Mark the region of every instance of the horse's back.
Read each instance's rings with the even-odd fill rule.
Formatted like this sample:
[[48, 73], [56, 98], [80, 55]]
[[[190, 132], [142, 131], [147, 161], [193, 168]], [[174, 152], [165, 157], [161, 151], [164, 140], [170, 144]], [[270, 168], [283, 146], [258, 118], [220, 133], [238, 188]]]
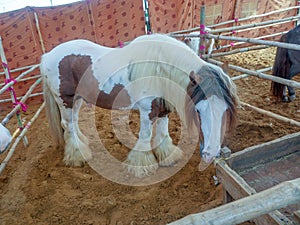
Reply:
[[[300, 73], [300, 51], [298, 50], [293, 50], [289, 49], [288, 52], [288, 56], [291, 62], [290, 74], [292, 77], [297, 74]], [[291, 30], [287, 33], [287, 43], [296, 44], [300, 44], [300, 24], [293, 29]]]
[[185, 50], [190, 51], [192, 50], [182, 42], [174, 38], [164, 34], [153, 34], [151, 35], [143, 35], [137, 38], [130, 43], [133, 44], [140, 42], [146, 41], [152, 42], [156, 42], [158, 46], [159, 44], [161, 48], [162, 47], [164, 46], [164, 43], [172, 44], [178, 47], [184, 48]]
[[91, 56], [93, 61], [97, 58], [111, 50], [111, 48], [106, 47], [99, 45], [87, 40], [79, 39], [78, 40], [74, 40], [63, 43], [57, 46], [50, 51], [50, 52], [46, 53], [42, 56], [42, 60], [41, 63], [44, 64], [58, 63], [62, 58], [68, 55], [74, 54], [75, 55], [87, 55]]
[[110, 51], [112, 48], [105, 47], [94, 43], [88, 40], [78, 39], [79, 40], [74, 40], [63, 43], [59, 45], [54, 48], [49, 52], [42, 55], [40, 66], [41, 73], [44, 78], [44, 82], [48, 82], [49, 86], [58, 87], [59, 83], [59, 65], [62, 60], [68, 56], [72, 55], [77, 56], [86, 56], [90, 58], [93, 63], [98, 58]]

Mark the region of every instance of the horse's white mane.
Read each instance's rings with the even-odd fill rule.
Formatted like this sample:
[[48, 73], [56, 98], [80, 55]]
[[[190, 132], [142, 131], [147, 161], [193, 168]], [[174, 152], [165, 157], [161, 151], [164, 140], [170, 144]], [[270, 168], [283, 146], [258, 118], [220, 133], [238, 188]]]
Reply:
[[[156, 34], [143, 36], [136, 39], [128, 45], [129, 52], [132, 52], [130, 48], [135, 49], [141, 48], [145, 52], [141, 53], [149, 60], [131, 66], [130, 71], [130, 77], [131, 81], [152, 77], [147, 80], [147, 87], [152, 86], [156, 91], [159, 90], [158, 95], [170, 102], [172, 106], [169, 105], [169, 109], [175, 107], [185, 121], [185, 113], [184, 109], [186, 98], [185, 99], [187, 86], [190, 81], [189, 76], [190, 72], [194, 70], [195, 72], [207, 63], [202, 61], [187, 45], [173, 38], [166, 35]], [[142, 91], [143, 87], [141, 85], [141, 90], [135, 88], [135, 91]], [[178, 111], [178, 110], [182, 110], [182, 112]]]
[[[181, 83], [182, 75], [188, 75], [193, 70], [201, 68], [206, 62], [202, 61], [190, 48], [183, 43], [169, 36], [160, 34], [154, 34], [152, 35], [147, 35], [141, 36], [137, 38], [128, 45], [128, 54], [138, 55], [140, 54], [136, 52], [143, 51], [139, 53], [141, 53], [148, 62], [150, 62], [156, 71], [149, 71], [152, 75], [165, 77], [171, 79], [176, 82], [178, 78]], [[133, 79], [145, 76], [145, 73], [135, 73]]]

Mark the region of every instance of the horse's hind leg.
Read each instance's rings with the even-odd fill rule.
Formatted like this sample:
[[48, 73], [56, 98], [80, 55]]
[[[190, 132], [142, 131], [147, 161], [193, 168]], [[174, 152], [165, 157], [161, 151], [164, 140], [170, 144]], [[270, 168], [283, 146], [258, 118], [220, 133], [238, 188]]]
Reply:
[[166, 116], [157, 119], [156, 130], [156, 134], [154, 140], [154, 152], [159, 162], [160, 167], [161, 166], [168, 166], [172, 165], [181, 159], [183, 155], [183, 152], [176, 146], [172, 143], [172, 139], [169, 135], [168, 126], [168, 117]]
[[126, 163], [128, 167], [128, 171], [138, 177], [148, 176], [155, 172], [158, 168], [158, 164], [154, 155], [152, 151], [150, 142], [152, 137], [152, 122], [149, 118], [150, 109], [151, 107], [151, 103], [148, 105], [149, 101], [143, 101], [139, 103], [140, 119], [140, 125], [139, 138], [137, 142], [133, 148], [130, 152], [127, 157]]
[[293, 87], [287, 86], [288, 92], [289, 97], [288, 97], [290, 101], [294, 101], [296, 97], [295, 91]]
[[282, 102], [288, 102], [289, 100], [289, 99], [286, 92], [287, 86], [285, 86], [284, 85], [283, 90]]
[[79, 111], [81, 107], [83, 101], [82, 99], [78, 99], [74, 104], [73, 109], [73, 123], [76, 129], [76, 131], [78, 135], [81, 140], [82, 141], [86, 144], [89, 145], [89, 142], [87, 137], [83, 134], [79, 128], [78, 123], [78, 119]]
[[84, 134], [79, 134], [78, 131], [79, 130], [77, 122], [79, 109], [77, 104], [75, 102], [73, 109], [62, 107], [61, 110], [61, 123], [64, 130], [65, 149], [64, 160], [64, 161], [66, 165], [75, 166], [81, 166], [83, 165], [85, 161], [89, 160], [91, 157], [91, 152], [88, 146], [85, 142], [85, 140], [82, 140], [82, 136], [80, 139], [79, 135], [81, 136]]

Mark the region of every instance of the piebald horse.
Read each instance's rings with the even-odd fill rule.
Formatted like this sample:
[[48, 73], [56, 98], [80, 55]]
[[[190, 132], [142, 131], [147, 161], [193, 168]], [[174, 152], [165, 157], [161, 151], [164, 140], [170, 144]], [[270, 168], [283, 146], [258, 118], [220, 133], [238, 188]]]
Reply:
[[[85, 40], [76, 40], [63, 43], [42, 56], [40, 68], [43, 76], [43, 89], [49, 123], [58, 143], [65, 147], [64, 161], [66, 165], [79, 166], [93, 157], [88, 145], [87, 139], [81, 132], [78, 125], [78, 113], [83, 100], [105, 109], [120, 110], [138, 109], [140, 113], [140, 123], [139, 138], [127, 157], [128, 170], [136, 176], [141, 177], [153, 174], [159, 166], [171, 166], [182, 158], [183, 152], [178, 147], [174, 145], [168, 131], [168, 113], [175, 110], [183, 115], [183, 119], [187, 127], [197, 126], [199, 134], [201, 158], [207, 163], [211, 162], [219, 153], [225, 133], [233, 128], [236, 116], [236, 109], [238, 102], [235, 85], [221, 68], [203, 61], [187, 46], [183, 43], [165, 35], [156, 34], [140, 36], [123, 48], [109, 48], [98, 45]], [[154, 147], [151, 145], [153, 122], [157, 123], [154, 141]]]

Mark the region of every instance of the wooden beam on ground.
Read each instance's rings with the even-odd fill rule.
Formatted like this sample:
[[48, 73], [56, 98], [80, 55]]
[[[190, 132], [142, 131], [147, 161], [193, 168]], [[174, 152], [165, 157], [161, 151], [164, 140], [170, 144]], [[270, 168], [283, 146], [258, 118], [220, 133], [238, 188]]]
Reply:
[[170, 225], [197, 225], [199, 224], [204, 225], [208, 224], [213, 225], [234, 224], [238, 224], [268, 213], [273, 211], [277, 209], [283, 208], [291, 204], [299, 203], [300, 199], [300, 178], [288, 181], [287, 181], [268, 189], [247, 197], [235, 201], [210, 210], [196, 214], [192, 214], [185, 217], [177, 221], [170, 223]]
[[293, 125], [300, 127], [300, 122], [297, 121], [280, 115], [274, 113], [251, 105], [247, 103], [241, 102], [240, 102], [242, 106], [248, 107], [249, 108], [264, 115], [266, 115], [273, 118], [290, 124]]

